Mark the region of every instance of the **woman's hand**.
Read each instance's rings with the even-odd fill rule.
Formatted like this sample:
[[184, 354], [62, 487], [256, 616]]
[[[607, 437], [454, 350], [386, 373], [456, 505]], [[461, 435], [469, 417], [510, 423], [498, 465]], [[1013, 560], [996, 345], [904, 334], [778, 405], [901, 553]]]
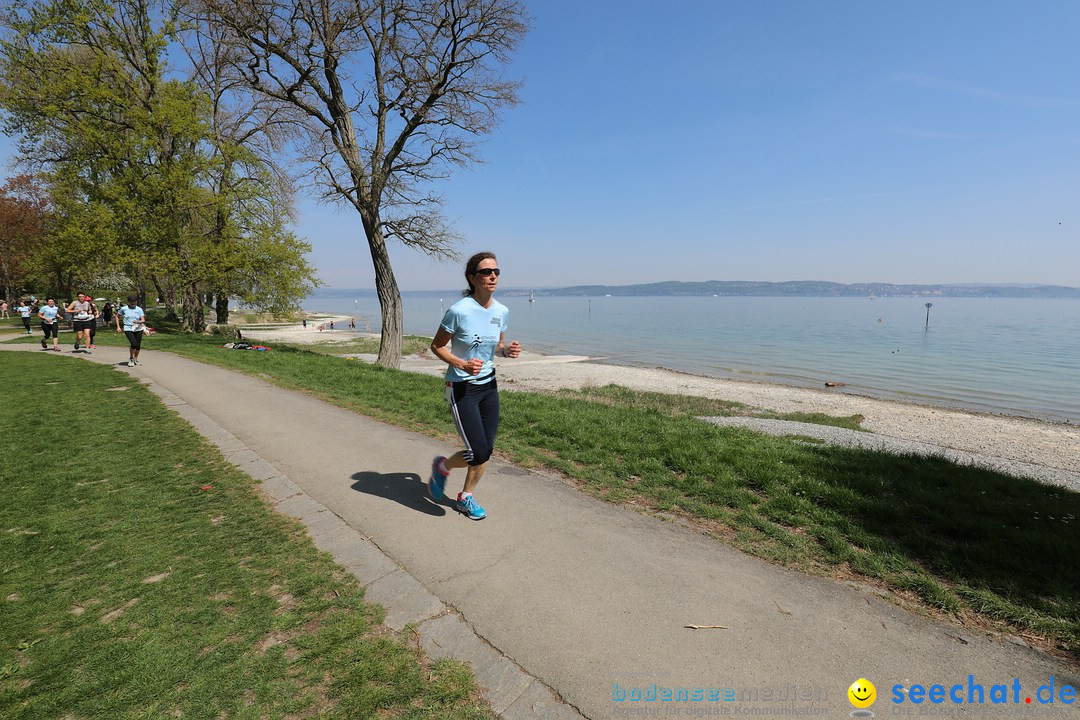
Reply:
[[471, 375], [478, 375], [481, 371], [483, 367], [483, 360], [479, 358], [472, 358], [464, 363], [462, 370], [469, 373]]
[[515, 340], [503, 347], [503, 356], [509, 358], [516, 358], [520, 356], [522, 348], [519, 342]]

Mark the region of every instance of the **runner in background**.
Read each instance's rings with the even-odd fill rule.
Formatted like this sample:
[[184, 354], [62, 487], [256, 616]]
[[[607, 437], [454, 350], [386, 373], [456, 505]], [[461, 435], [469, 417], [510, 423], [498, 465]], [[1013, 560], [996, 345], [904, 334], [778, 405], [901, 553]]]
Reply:
[[17, 310], [27, 334], [32, 334], [31, 326], [31, 309], [25, 300], [20, 300]]
[[73, 301], [67, 306], [66, 311], [73, 314], [73, 325], [75, 332], [74, 350], [79, 351], [81, 344], [87, 353], [91, 342], [90, 330], [93, 317], [91, 310], [92, 304], [88, 296], [80, 291], [77, 296], [77, 300]]
[[46, 304], [39, 309], [38, 316], [41, 320], [41, 326], [44, 336], [40, 343], [43, 349], [49, 349], [47, 341], [51, 337], [53, 341], [53, 345], [52, 350], [60, 352], [58, 340], [58, 331], [59, 327], [58, 316], [60, 312], [60, 308], [53, 297], [46, 298]]
[[101, 314], [93, 300], [88, 297], [87, 300], [90, 306], [90, 313], [91, 317], [89, 323], [89, 345], [90, 349], [96, 349], [95, 340], [97, 325], [97, 320]]
[[121, 322], [123, 327], [123, 331], [129, 342], [129, 356], [128, 367], [133, 367], [140, 364], [139, 359], [142, 338], [145, 327], [145, 313], [141, 307], [137, 306], [138, 296], [132, 293], [127, 299], [127, 305], [119, 308], [116, 314], [116, 331], [121, 333]]

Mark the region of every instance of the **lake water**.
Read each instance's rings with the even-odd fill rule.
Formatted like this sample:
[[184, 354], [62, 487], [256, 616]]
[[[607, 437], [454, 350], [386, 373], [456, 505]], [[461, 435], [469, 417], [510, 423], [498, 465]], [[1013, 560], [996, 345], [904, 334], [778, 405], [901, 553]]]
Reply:
[[[538, 352], [591, 355], [614, 364], [668, 368], [703, 375], [821, 388], [826, 381], [846, 383], [843, 391], [878, 397], [1080, 423], [1080, 299], [1002, 299], [934, 298], [927, 329], [925, 298], [656, 297], [537, 297], [533, 304], [525, 297], [500, 294], [497, 298], [511, 309], [509, 337]], [[444, 309], [460, 297], [450, 293], [405, 293], [404, 300], [406, 333], [432, 336]], [[359, 291], [348, 297], [316, 294], [304, 302], [305, 309], [359, 316], [359, 327], [378, 331], [379, 309], [372, 291]]]

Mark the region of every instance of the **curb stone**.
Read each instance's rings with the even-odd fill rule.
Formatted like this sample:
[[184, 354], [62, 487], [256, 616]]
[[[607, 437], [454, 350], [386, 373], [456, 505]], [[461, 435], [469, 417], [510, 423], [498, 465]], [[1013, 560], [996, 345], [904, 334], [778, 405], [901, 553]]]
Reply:
[[498, 716], [507, 720], [585, 720], [579, 711], [562, 701], [551, 688], [527, 673], [515, 662], [474, 632], [467, 623], [366, 537], [316, 500], [232, 434], [209, 417], [154, 381], [142, 379], [147, 388], [221, 451], [229, 462], [259, 482], [259, 490], [277, 512], [296, 518], [305, 525], [316, 547], [331, 554], [337, 562], [354, 575], [365, 589], [365, 600], [385, 607], [385, 625], [400, 632], [409, 624], [416, 626], [422, 649], [433, 659], [452, 658], [468, 665], [481, 692]]

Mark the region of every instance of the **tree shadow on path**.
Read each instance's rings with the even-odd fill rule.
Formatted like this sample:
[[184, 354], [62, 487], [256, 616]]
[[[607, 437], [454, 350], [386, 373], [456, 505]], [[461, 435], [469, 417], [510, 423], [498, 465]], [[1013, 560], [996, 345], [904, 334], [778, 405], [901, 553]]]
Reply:
[[415, 511], [434, 516], [443, 516], [447, 514], [446, 508], [432, 500], [428, 495], [426, 482], [416, 473], [382, 473], [363, 471], [350, 476], [355, 481], [350, 487], [356, 491], [389, 499]]

